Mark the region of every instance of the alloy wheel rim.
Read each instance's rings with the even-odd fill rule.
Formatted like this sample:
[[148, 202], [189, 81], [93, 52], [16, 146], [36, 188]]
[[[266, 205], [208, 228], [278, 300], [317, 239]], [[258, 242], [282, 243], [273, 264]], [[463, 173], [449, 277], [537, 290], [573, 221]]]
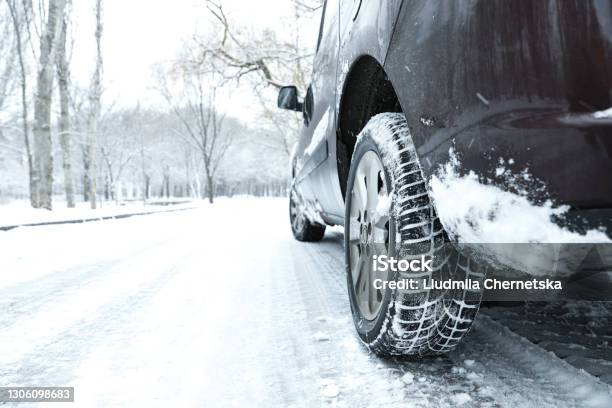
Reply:
[[374, 288], [375, 279], [386, 279], [386, 272], [375, 271], [373, 265], [373, 255], [388, 255], [389, 241], [389, 200], [386, 179], [382, 163], [375, 151], [368, 151], [361, 158], [356, 170], [351, 193], [351, 202], [349, 216], [349, 265], [353, 285], [352, 289], [361, 313], [367, 320], [373, 320], [379, 313], [383, 300], [383, 290]]

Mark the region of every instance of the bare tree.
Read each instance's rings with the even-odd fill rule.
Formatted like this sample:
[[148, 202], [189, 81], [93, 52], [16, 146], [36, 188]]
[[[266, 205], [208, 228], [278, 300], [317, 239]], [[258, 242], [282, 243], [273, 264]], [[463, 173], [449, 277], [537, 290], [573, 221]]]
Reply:
[[118, 200], [117, 184], [120, 180], [123, 173], [126, 168], [130, 163], [133, 157], [133, 155], [123, 150], [116, 152], [111, 151], [106, 146], [101, 146], [100, 151], [106, 170], [106, 188], [105, 188], [107, 199]]
[[141, 136], [139, 148], [140, 168], [142, 179], [143, 186], [142, 191], [142, 197], [144, 203], [150, 198], [151, 190], [151, 175], [149, 171], [148, 162], [149, 158], [145, 142], [143, 137]]
[[16, 0], [7, 0], [8, 5], [14, 30], [16, 51], [19, 64], [21, 102], [22, 126], [22, 130], [28, 166], [28, 175], [30, 198], [31, 205], [35, 208], [34, 193], [35, 188], [34, 181], [37, 177], [33, 162], [33, 157], [30, 139], [30, 132], [28, 120], [28, 99], [27, 95], [28, 83], [28, 78], [25, 53], [24, 47], [25, 47], [23, 28], [27, 19], [22, 16]]
[[11, 16], [9, 3], [8, 15], [5, 14], [5, 10], [0, 9], [0, 35], [3, 40], [0, 43], [0, 109], [4, 108], [8, 99], [11, 95], [17, 82], [13, 75], [17, 58], [18, 45], [17, 38], [14, 31], [14, 27]]
[[216, 175], [222, 160], [232, 142], [232, 135], [222, 131], [225, 115], [219, 112], [215, 106], [216, 98], [216, 88], [205, 82], [206, 75], [201, 72], [192, 72], [179, 65], [177, 69], [184, 93], [179, 100], [171, 91], [166, 81], [160, 77], [161, 91], [176, 116], [180, 121], [184, 132], [176, 133], [195, 147], [201, 156], [205, 174], [207, 198], [211, 204], [214, 200]]
[[47, 19], [41, 38], [36, 91], [34, 105], [34, 124], [33, 128], [34, 146], [34, 166], [36, 170], [34, 181], [34, 194], [33, 207], [40, 208], [52, 209], [53, 161], [51, 131], [51, 109], [55, 54], [57, 50], [57, 38], [63, 21], [62, 17], [65, 5], [65, 0], [49, 0], [48, 4]]
[[62, 22], [58, 44], [57, 61], [57, 65], [60, 105], [59, 130], [60, 142], [63, 158], [62, 164], [64, 176], [64, 183], [66, 199], [68, 208], [75, 208], [74, 185], [72, 170], [72, 149], [70, 113], [70, 93], [69, 89], [70, 77], [70, 69], [66, 49], [68, 23], [70, 10], [67, 6], [62, 17]]
[[238, 83], [247, 77], [254, 96], [258, 99], [263, 110], [261, 117], [271, 125], [275, 131], [269, 134], [270, 140], [265, 142], [268, 146], [275, 144], [275, 148], [287, 158], [296, 139], [301, 120], [297, 115], [287, 112], [281, 112], [276, 109], [273, 101], [276, 95], [271, 91], [290, 83], [305, 91], [312, 71], [312, 62], [314, 51], [311, 41], [304, 41], [300, 35], [300, 23], [306, 19], [311, 20], [322, 7], [323, 2], [319, 0], [293, 0], [293, 37], [288, 42], [286, 38], [280, 38], [273, 32], [265, 29], [255, 32], [243, 31], [239, 25], [232, 21], [225, 12], [221, 3], [213, 0], [206, 0], [206, 5], [212, 17], [215, 28], [215, 34], [195, 38], [197, 51], [183, 56], [183, 64], [193, 69], [213, 73], [222, 79], [221, 85], [234, 81]]
[[103, 8], [102, 0], [96, 0], [95, 10], [96, 22], [95, 36], [96, 44], [96, 62], [89, 95], [89, 105], [88, 126], [85, 153], [84, 157], [85, 171], [85, 184], [88, 185], [90, 206], [93, 210], [97, 207], [96, 168], [96, 141], [99, 124], [101, 108], [102, 78], [103, 61], [102, 58], [101, 43], [103, 28], [102, 18]]
[[[289, 151], [300, 120], [296, 115], [277, 111], [271, 102], [278, 86], [289, 83], [305, 86], [313, 47], [302, 47], [300, 34], [294, 29], [287, 37], [268, 29], [244, 30], [225, 13], [219, 4], [208, 2], [211, 19], [220, 31], [209, 38], [197, 38], [182, 48], [178, 60], [165, 72], [163, 94], [169, 102], [170, 110], [126, 108], [114, 110], [107, 119], [108, 102], [103, 94], [103, 68], [101, 50], [103, 38], [103, 0], [92, 1], [89, 13], [96, 25], [90, 40], [98, 55], [91, 60], [91, 79], [83, 88], [71, 76], [71, 41], [70, 0], [0, 0], [0, 122], [0, 179], [13, 178], [12, 183], [1, 183], [0, 197], [23, 197], [26, 177], [25, 160], [27, 156], [32, 206], [51, 208], [52, 169], [63, 183], [68, 206], [73, 206], [77, 192], [83, 191], [85, 200], [97, 207], [103, 199], [127, 199], [192, 195], [213, 201], [217, 195], [238, 193], [266, 194], [281, 190], [286, 176], [284, 171]], [[261, 102], [258, 120], [246, 125], [216, 108], [216, 100], [233, 87], [246, 85]], [[296, 5], [296, 19], [313, 12], [321, 0], [293, 0]], [[59, 141], [55, 147], [51, 144], [56, 120]], [[55, 165], [52, 152], [57, 152], [62, 162]], [[21, 106], [7, 106], [8, 103], [19, 102], [21, 95]]]
[[136, 118], [133, 123], [136, 128], [137, 150], [139, 161], [139, 166], [142, 190], [141, 194], [143, 202], [145, 202], [150, 198], [151, 192], [151, 180], [152, 178], [150, 166], [151, 156], [149, 151], [152, 147], [151, 139], [148, 137], [149, 135], [145, 128], [145, 122], [141, 108], [138, 105], [135, 110]]
[[69, 109], [72, 114], [71, 119], [72, 133], [75, 137], [74, 140], [75, 151], [79, 153], [80, 159], [80, 166], [78, 166], [80, 177], [75, 177], [75, 183], [78, 179], [78, 186], [84, 202], [89, 202], [89, 158], [87, 153], [88, 149], [87, 142], [88, 110], [87, 102], [89, 90], [76, 84], [72, 89], [71, 95], [69, 99], [70, 104]]
[[[214, 71], [226, 80], [239, 80], [246, 75], [257, 75], [258, 81], [279, 89], [287, 78], [287, 73], [296, 73], [295, 69], [303, 65], [308, 69], [311, 65], [313, 50], [303, 51], [298, 44], [279, 40], [273, 32], [268, 30], [263, 30], [255, 35], [238, 35], [237, 27], [233, 26], [220, 3], [210, 0], [206, 0], [206, 5], [217, 24], [217, 31], [221, 34], [216, 38], [196, 38], [200, 51], [191, 62], [195, 67], [200, 68], [206, 60], [211, 60]], [[303, 15], [303, 7], [299, 10], [296, 2], [296, 21]], [[305, 77], [301, 71], [294, 75], [298, 79]]]
[[101, 123], [98, 142], [99, 149], [105, 169], [106, 180], [105, 191], [105, 195], [107, 199], [118, 200], [118, 185], [126, 168], [130, 165], [135, 156], [134, 149], [135, 145], [134, 140], [140, 132], [139, 122], [141, 121], [139, 109], [127, 109], [129, 110], [110, 111], [101, 117]]

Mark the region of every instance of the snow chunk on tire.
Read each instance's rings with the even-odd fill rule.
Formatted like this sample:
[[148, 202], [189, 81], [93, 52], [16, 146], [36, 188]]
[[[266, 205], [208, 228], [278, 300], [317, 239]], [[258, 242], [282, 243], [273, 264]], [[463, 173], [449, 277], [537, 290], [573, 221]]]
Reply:
[[412, 384], [414, 381], [414, 376], [412, 373], [408, 372], [401, 377], [401, 381], [405, 384]]
[[472, 399], [469, 394], [465, 393], [458, 393], [451, 396], [451, 399], [454, 404], [458, 406], [464, 405]]

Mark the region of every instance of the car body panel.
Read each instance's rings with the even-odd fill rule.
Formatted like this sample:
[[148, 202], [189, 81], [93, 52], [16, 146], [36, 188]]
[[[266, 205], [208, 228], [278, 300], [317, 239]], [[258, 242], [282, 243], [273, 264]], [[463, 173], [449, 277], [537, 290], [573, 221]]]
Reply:
[[[328, 223], [341, 223], [344, 205], [338, 174], [336, 137], [339, 113], [346, 82], [356, 61], [365, 56], [373, 58], [382, 66], [397, 95], [401, 107], [406, 116], [425, 171], [428, 175], [447, 160], [451, 145], [460, 154], [465, 171], [472, 170], [494, 183], [504, 184], [495, 177], [500, 161], [510, 162], [509, 171], [520, 172], [526, 169], [546, 186], [546, 195], [561, 203], [581, 210], [612, 207], [612, 119], [594, 119], [593, 113], [612, 107], [612, 0], [556, 0], [537, 2], [512, 2], [501, 0], [388, 0], [379, 2], [364, 0], [328, 0], [328, 19], [330, 7], [336, 8], [334, 29], [325, 31], [316, 57], [313, 78], [314, 109], [313, 120], [304, 128], [296, 156], [302, 164], [297, 179]], [[312, 136], [321, 128], [318, 138]]]
[[509, 2], [501, 0], [474, 0], [455, 2], [440, 0], [417, 0], [404, 3], [384, 69], [393, 83], [413, 134], [424, 169], [429, 173], [448, 158], [448, 152], [453, 142], [466, 168], [494, 181], [500, 160], [514, 162], [508, 168], [517, 174], [525, 169], [546, 186], [546, 194], [556, 201], [578, 208], [612, 207], [612, 120], [588, 120], [592, 113], [612, 107], [612, 2], [608, 0], [562, 0], [543, 2]]

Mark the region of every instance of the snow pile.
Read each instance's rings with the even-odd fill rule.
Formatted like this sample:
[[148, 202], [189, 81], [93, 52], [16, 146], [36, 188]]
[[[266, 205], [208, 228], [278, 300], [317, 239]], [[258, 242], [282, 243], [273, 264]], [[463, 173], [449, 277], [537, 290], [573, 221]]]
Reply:
[[[503, 190], [495, 185], [483, 183], [473, 171], [461, 176], [459, 170], [461, 163], [455, 152], [451, 149], [450, 160], [431, 177], [429, 184], [431, 195], [435, 203], [438, 215], [449, 236], [460, 243], [605, 243], [612, 242], [603, 231], [594, 229], [588, 231], [583, 235], [558, 226], [553, 220], [557, 217], [561, 217], [568, 212], [569, 206], [555, 206], [550, 199], [539, 205], [529, 201], [523, 188], [517, 188], [518, 194]], [[515, 183], [519, 178], [526, 179], [530, 177], [526, 172], [517, 177], [505, 168], [499, 168], [499, 175], [508, 175], [507, 180]]]
[[597, 119], [612, 119], [612, 107], [606, 110], [595, 112], [593, 113], [593, 117]]

